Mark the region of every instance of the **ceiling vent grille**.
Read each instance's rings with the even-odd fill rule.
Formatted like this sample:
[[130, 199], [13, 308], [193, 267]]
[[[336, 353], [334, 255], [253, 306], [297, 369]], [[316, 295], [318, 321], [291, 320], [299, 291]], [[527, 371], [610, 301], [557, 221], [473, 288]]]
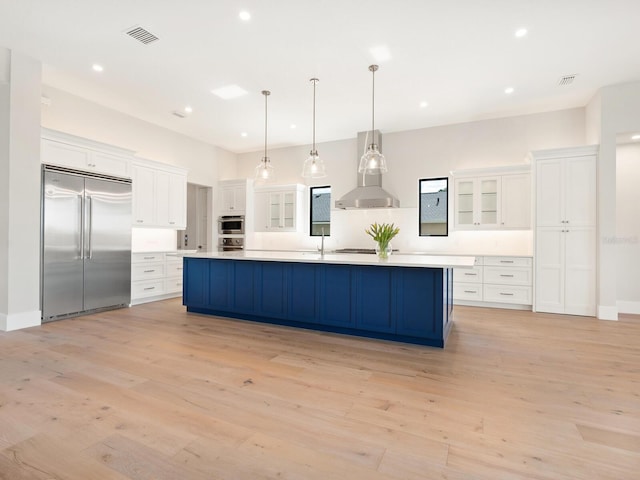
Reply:
[[566, 75], [561, 77], [558, 82], [559, 87], [560, 86], [564, 86], [572, 84], [575, 79], [577, 75], [578, 74], [569, 74], [571, 75]]
[[136, 40], [146, 45], [159, 40], [159, 38], [147, 30], [142, 27], [136, 26], [127, 30], [125, 33]]

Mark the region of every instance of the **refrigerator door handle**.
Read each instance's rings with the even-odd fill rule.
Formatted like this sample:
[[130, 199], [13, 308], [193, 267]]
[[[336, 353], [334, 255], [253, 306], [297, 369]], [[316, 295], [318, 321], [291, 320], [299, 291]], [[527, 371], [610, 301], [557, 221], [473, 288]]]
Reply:
[[88, 212], [88, 219], [87, 217], [88, 225], [88, 232], [87, 247], [88, 253], [86, 259], [92, 259], [93, 252], [92, 251], [92, 226], [93, 208], [92, 197], [87, 194]]
[[83, 195], [79, 194], [77, 195], [79, 208], [78, 221], [78, 256], [77, 258], [81, 260], [84, 259], [84, 228], [83, 221], [84, 203], [84, 199]]

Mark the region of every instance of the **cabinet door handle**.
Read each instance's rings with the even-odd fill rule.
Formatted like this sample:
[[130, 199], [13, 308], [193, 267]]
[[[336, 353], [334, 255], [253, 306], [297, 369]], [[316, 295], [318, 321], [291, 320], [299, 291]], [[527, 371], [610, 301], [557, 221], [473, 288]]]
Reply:
[[144, 270], [144, 273], [151, 273], [155, 272], [155, 269], [151, 269], [153, 270]]
[[154, 287], [147, 287], [143, 289], [146, 291], [153, 290], [156, 288]]
[[156, 258], [155, 256], [152, 256], [148, 257], [144, 257], [145, 260], [151, 260]]
[[477, 276], [477, 274], [475, 273], [464, 273], [464, 275], [469, 276]]
[[500, 263], [504, 263], [511, 264], [515, 262], [512, 260], [500, 260]]
[[500, 292], [500, 295], [505, 296], [512, 296], [515, 294], [511, 293], [508, 293]]
[[168, 223], [171, 225], [174, 225], [176, 223], [172, 221]]
[[500, 274], [501, 277], [514, 277], [514, 275], [512, 274]]
[[476, 291], [466, 290], [463, 292], [468, 293], [474, 293], [474, 294], [478, 292]]
[[143, 223], [143, 220], [136, 220], [137, 223]]

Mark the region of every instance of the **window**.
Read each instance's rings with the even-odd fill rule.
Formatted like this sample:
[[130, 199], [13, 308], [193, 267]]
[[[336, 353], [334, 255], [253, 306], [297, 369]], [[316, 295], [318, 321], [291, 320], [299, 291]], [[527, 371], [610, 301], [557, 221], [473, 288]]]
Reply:
[[310, 236], [319, 236], [323, 235], [328, 236], [330, 235], [330, 216], [331, 194], [331, 186], [324, 186], [320, 187], [310, 187]]
[[419, 236], [448, 236], [448, 177], [419, 180]]

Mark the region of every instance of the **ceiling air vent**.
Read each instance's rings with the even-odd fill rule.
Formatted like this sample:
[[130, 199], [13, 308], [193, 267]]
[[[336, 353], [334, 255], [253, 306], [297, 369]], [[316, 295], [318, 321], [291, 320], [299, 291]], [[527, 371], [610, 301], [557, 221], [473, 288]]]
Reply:
[[126, 34], [140, 42], [146, 45], [147, 44], [157, 41], [159, 38], [147, 30], [139, 26], [135, 26], [125, 31]]
[[572, 84], [575, 79], [577, 75], [578, 74], [569, 74], [571, 75], [566, 75], [561, 77], [558, 82], [559, 87], [560, 86], [564, 86]]

